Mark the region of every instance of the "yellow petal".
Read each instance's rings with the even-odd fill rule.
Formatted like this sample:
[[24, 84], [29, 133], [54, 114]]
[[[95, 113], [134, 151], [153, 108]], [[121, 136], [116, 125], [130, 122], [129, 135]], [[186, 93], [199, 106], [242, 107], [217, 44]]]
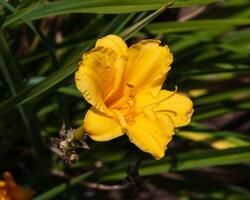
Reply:
[[149, 92], [139, 95], [137, 99], [137, 105], [140, 107], [145, 107], [149, 109], [153, 109], [153, 110], [163, 114], [167, 115], [171, 118], [174, 123], [175, 127], [185, 126], [186, 125], [190, 123], [191, 118], [193, 111], [193, 104], [191, 100], [185, 96], [180, 94], [177, 94], [173, 91], [161, 90], [158, 96], [156, 97]]
[[121, 55], [125, 55], [127, 52], [127, 46], [125, 42], [124, 43], [123, 39], [116, 35], [110, 35], [106, 36], [100, 39], [98, 39], [96, 43], [96, 47], [101, 46], [112, 49], [113, 50], [117, 53]]
[[166, 147], [167, 145], [171, 140], [174, 133], [174, 128], [173, 124], [171, 120], [168, 116], [160, 114], [158, 114], [148, 111], [149, 112], [143, 114], [139, 114], [135, 119], [135, 123], [131, 125], [128, 126], [128, 132], [127, 134], [131, 142], [133, 143], [142, 150], [151, 154], [157, 159], [161, 159], [165, 154]]
[[120, 85], [123, 70], [125, 62], [124, 59], [112, 50], [104, 47], [99, 46], [93, 49], [89, 52], [83, 55], [83, 61], [80, 65], [79, 69], [75, 75], [75, 79], [77, 88], [81, 91], [84, 97], [89, 103], [102, 112], [106, 112], [107, 110], [105, 103], [108, 99], [113, 98], [116, 92], [119, 92], [118, 89]]
[[106, 112], [108, 110], [105, 104], [104, 103], [104, 99], [103, 89], [101, 81], [95, 73], [94, 73], [86, 67], [81, 66], [77, 72], [76, 71], [75, 77], [76, 85], [78, 89], [82, 94], [86, 101], [102, 112]]
[[143, 40], [138, 43], [129, 47], [128, 52], [128, 59], [124, 75], [123, 83], [126, 87], [127, 82], [128, 83], [134, 86], [139, 92], [146, 89], [151, 88], [157, 89], [159, 91], [165, 79], [167, 73], [170, 69], [170, 65], [172, 62], [173, 58], [167, 46], [159, 46], [160, 42], [159, 40]]
[[107, 141], [123, 135], [120, 125], [111, 117], [106, 116], [99, 112], [94, 108], [93, 107], [89, 109], [85, 116], [83, 125], [84, 129], [87, 133], [93, 140], [100, 141]]

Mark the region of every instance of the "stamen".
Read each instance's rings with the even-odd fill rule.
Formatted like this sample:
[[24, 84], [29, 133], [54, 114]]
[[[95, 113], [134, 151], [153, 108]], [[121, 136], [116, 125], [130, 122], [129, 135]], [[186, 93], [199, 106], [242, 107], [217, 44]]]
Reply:
[[129, 93], [130, 91], [129, 96], [129, 97], [132, 103], [130, 103], [130, 100], [127, 104], [131, 107], [134, 107], [136, 104], [136, 98], [135, 98], [137, 91], [133, 84], [127, 83], [128, 89], [129, 87]]
[[127, 85], [129, 88], [133, 88], [135, 86], [131, 85], [133, 84], [127, 83]]
[[161, 103], [169, 99], [174, 96], [177, 92], [178, 91], [178, 87], [176, 85], [175, 87], [175, 91], [167, 97], [154, 103], [141, 107], [144, 108], [153, 106], [153, 108], [156, 107]]
[[128, 129], [127, 130], [127, 125], [126, 121], [123, 116], [119, 111], [114, 110], [111, 112], [113, 112], [117, 119], [117, 121], [121, 126], [123, 134], [124, 133], [126, 133]]
[[135, 123], [135, 118], [138, 113], [137, 112], [134, 107], [131, 107], [127, 113], [125, 115], [125, 119], [128, 124], [131, 125], [134, 123]]

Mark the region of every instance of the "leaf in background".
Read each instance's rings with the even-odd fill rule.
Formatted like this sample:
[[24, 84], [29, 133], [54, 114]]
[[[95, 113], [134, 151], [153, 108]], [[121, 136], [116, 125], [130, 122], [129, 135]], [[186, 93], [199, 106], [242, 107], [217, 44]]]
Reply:
[[[9, 46], [5, 38], [4, 34], [2, 30], [0, 30], [0, 71], [1, 69], [3, 75], [12, 95], [16, 95], [23, 87], [23, 82], [21, 78], [20, 72], [17, 67]], [[30, 140], [31, 138], [30, 144], [31, 143], [35, 150], [36, 158], [40, 158], [39, 159], [42, 163], [43, 164], [38, 164], [38, 162], [35, 162], [36, 167], [38, 172], [39, 172], [40, 177], [44, 175], [45, 174], [47, 169], [46, 166], [47, 164], [45, 160], [45, 151], [44, 147], [40, 133], [40, 131], [37, 125], [36, 119], [34, 118], [34, 114], [31, 106], [18, 106], [18, 110], [20, 114], [24, 124], [26, 127], [26, 133], [28, 133]]]
[[175, 33], [179, 32], [183, 32], [207, 29], [213, 29], [230, 26], [249, 25], [250, 23], [250, 19], [244, 18], [237, 18], [235, 19], [221, 19], [201, 20], [192, 20], [184, 22], [164, 22], [152, 23], [146, 26], [145, 29], [150, 32], [154, 34], [161, 34], [174, 32]]
[[87, 172], [85, 173], [80, 175], [76, 177], [71, 179], [69, 182], [63, 183], [51, 189], [40, 195], [39, 195], [32, 199], [34, 200], [48, 200], [54, 198], [60, 194], [64, 192], [71, 187], [77, 184], [78, 184], [84, 179], [91, 175], [91, 172]]
[[211, 107], [197, 109], [196, 115], [193, 116], [193, 120], [196, 121], [200, 121], [215, 117], [219, 116], [232, 112], [234, 112], [242, 110], [250, 110], [250, 99], [248, 98], [249, 99], [245, 99], [238, 101], [232, 101], [232, 102], [220, 105], [216, 105], [212, 107], [210, 106]]
[[[176, 156], [170, 157], [165, 158], [159, 161], [151, 160], [146, 161], [142, 162], [140, 167], [139, 172], [141, 176], [146, 176], [175, 171], [189, 170], [204, 167], [223, 165], [229, 165], [242, 163], [249, 162], [250, 154], [250, 146], [244, 147], [234, 148], [223, 150], [203, 150], [186, 153], [180, 154]], [[119, 169], [114, 169], [111, 171], [106, 171], [102, 173], [98, 176], [96, 178], [107, 181], [111, 181], [123, 179], [127, 176], [125, 172], [127, 170], [123, 167], [127, 166], [125, 165]]]
[[131, 36], [132, 36], [132, 34], [138, 31], [142, 28], [147, 24], [151, 22], [153, 19], [159, 15], [169, 7], [174, 1], [172, 0], [168, 0], [170, 1], [167, 1], [165, 5], [161, 8], [144, 18], [135, 24], [125, 30], [121, 33], [120, 32], [120, 36], [126, 40], [127, 39]]
[[[50, 92], [54, 89], [59, 87], [59, 84], [66, 80], [70, 76], [74, 73], [78, 66], [75, 61], [81, 55], [75, 55], [74, 58], [72, 57], [69, 63], [65, 63], [65, 66], [58, 70], [52, 74], [47, 78], [36, 86], [27, 88], [11, 98], [6, 100], [0, 104], [0, 114], [8, 111], [8, 110], [16, 107], [30, 102], [42, 97]], [[122, 34], [126, 39], [127, 35], [131, 35], [135, 32], [139, 30], [156, 17], [160, 13], [167, 8], [163, 7], [149, 15], [150, 16], [141, 20], [134, 25], [125, 30]], [[99, 37], [103, 34], [107, 34], [116, 31], [116, 28], [121, 29], [120, 24], [121, 22], [115, 18], [110, 25], [110, 29], [105, 29], [103, 33]], [[85, 46], [84, 52], [85, 51], [92, 46], [93, 42], [92, 40], [89, 45]], [[121, 17], [124, 21], [124, 15], [117, 17]], [[129, 15], [125, 17], [131, 18], [131, 16]], [[82, 47], [81, 48], [82, 51]]]
[[[59, 68], [59, 62], [56, 55], [55, 50], [52, 43], [48, 40], [40, 30], [36, 29], [32, 22], [25, 18], [21, 16], [20, 17], [20, 18], [24, 23], [28, 25], [33, 32], [41, 38], [42, 42], [47, 48], [52, 61], [52, 65], [54, 69], [55, 70]], [[68, 123], [68, 112], [67, 107], [65, 103], [66, 100], [64, 96], [60, 96], [60, 94], [57, 95], [58, 111], [59, 115], [63, 122], [64, 121], [67, 125]], [[0, 0], [0, 3], [8, 9], [13, 13], [16, 13], [17, 11], [12, 5], [7, 2], [3, 0]]]
[[[19, 19], [28, 25], [34, 33], [38, 34], [37, 30], [36, 29], [32, 23], [33, 22], [31, 22], [22, 16], [19, 16], [18, 19]], [[0, 0], [0, 3], [10, 11], [13, 13], [16, 13], [17, 11], [13, 6], [6, 1], [4, 0]], [[3, 28], [2, 26], [1, 28]]]
[[217, 102], [221, 102], [227, 100], [235, 100], [244, 98], [249, 97], [250, 97], [250, 87], [241, 87], [243, 88], [239, 88], [221, 91], [216, 93], [217, 94], [210, 94], [203, 96], [200, 97], [194, 100], [196, 106], [200, 105], [216, 103]]
[[223, 149], [233, 148], [245, 146], [249, 146], [250, 144], [250, 142], [249, 141], [245, 141], [242, 139], [236, 138], [237, 134], [229, 134], [225, 137], [218, 137], [218, 133], [220, 133], [219, 131], [213, 130], [213, 134], [210, 133], [212, 132], [200, 131], [180, 131], [175, 134], [183, 138], [185, 138], [191, 140], [195, 142], [207, 144], [213, 148], [218, 150]]
[[[29, 7], [20, 11], [16, 14], [10, 16], [4, 24], [3, 27], [6, 27], [15, 22], [20, 18], [20, 16], [24, 17], [25, 19], [32, 20], [38, 19], [50, 16], [66, 14], [71, 13], [94, 13], [113, 14], [117, 14], [135, 12], [150, 10], [154, 10], [159, 8], [165, 5], [166, 0], [118, 0], [120, 1], [114, 0], [84, 0], [86, 1], [78, 0], [74, 0], [68, 1], [64, 0], [64, 1], [51, 2], [44, 4], [38, 4], [37, 6]], [[180, 0], [172, 5], [173, 8], [180, 7], [193, 6], [200, 5], [204, 5], [216, 2], [216, 0], [188, 0], [184, 1]]]

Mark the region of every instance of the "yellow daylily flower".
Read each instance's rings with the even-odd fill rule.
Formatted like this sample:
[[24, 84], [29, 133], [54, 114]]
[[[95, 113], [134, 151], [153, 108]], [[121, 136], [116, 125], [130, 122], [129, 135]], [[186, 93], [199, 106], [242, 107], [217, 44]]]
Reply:
[[76, 86], [83, 96], [92, 106], [87, 112], [84, 119], [83, 126], [84, 130], [93, 140], [100, 141], [105, 141], [110, 140], [125, 134], [129, 137], [130, 141], [142, 150], [151, 154], [158, 160], [164, 156], [167, 144], [170, 142], [174, 133], [174, 128], [187, 125], [190, 121], [193, 110], [192, 102], [186, 97], [177, 93], [177, 91], [169, 91], [161, 89], [163, 83], [170, 68], [173, 58], [172, 54], [167, 46], [160, 46], [160, 41], [150, 39], [141, 41], [133, 45], [128, 48], [123, 39], [115, 35], [109, 35], [97, 40], [95, 47], [90, 51], [84, 54], [78, 70], [75, 75]]
[[9, 172], [5, 172], [4, 175], [4, 180], [0, 180], [0, 200], [29, 200], [33, 196], [34, 192], [30, 190], [17, 185], [13, 177]]

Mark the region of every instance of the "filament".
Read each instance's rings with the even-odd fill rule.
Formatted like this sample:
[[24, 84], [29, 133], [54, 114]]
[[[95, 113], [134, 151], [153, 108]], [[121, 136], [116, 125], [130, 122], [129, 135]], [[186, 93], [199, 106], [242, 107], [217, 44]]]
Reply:
[[177, 115], [177, 113], [176, 112], [172, 110], [165, 109], [163, 110], [157, 110], [157, 112], [168, 112], [174, 114], [176, 117]]
[[119, 111], [113, 110], [113, 112], [116, 118], [118, 123], [121, 125], [122, 131], [124, 133], [128, 132], [127, 131], [127, 123], [124, 117]]
[[173, 93], [168, 96], [169, 97], [163, 98], [163, 99], [151, 104], [149, 104], [145, 106], [141, 107], [143, 108], [152, 107], [150, 106], [156, 107], [161, 103], [169, 99], [174, 96], [177, 92], [178, 91], [178, 87], [176, 85], [175, 87], [175, 91], [173, 91]]

